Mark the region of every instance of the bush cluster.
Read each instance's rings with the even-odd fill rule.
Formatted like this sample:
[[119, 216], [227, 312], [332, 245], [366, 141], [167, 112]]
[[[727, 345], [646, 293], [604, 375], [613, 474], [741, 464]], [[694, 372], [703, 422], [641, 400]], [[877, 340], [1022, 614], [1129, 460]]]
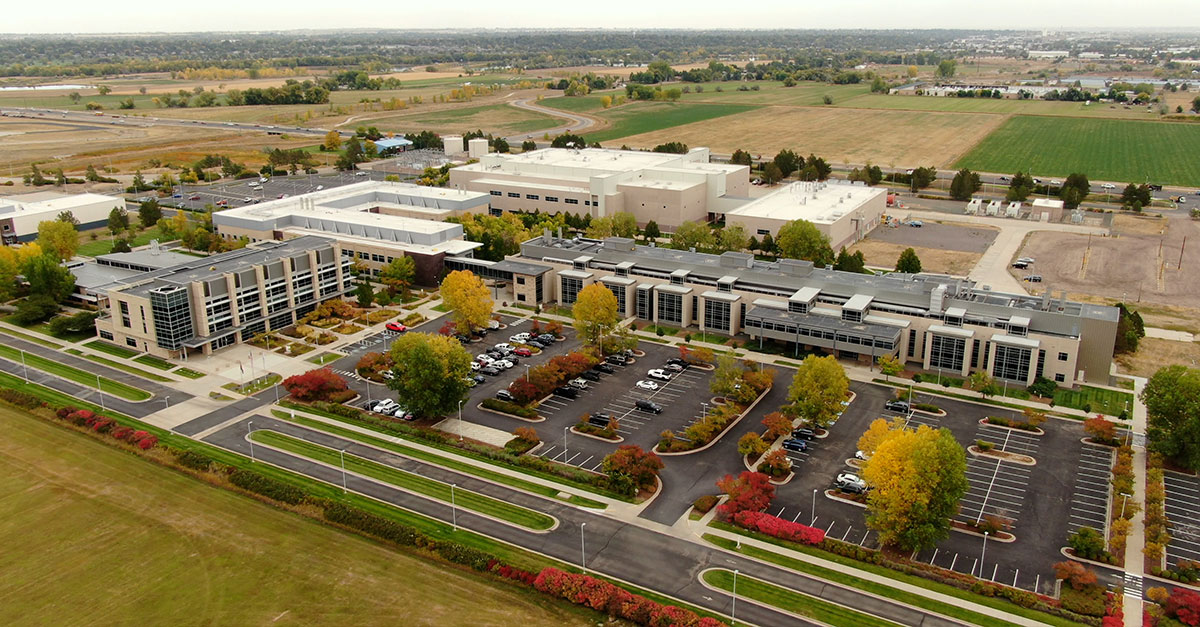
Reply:
[[928, 403], [916, 403], [911, 406], [915, 409], [932, 413], [939, 413], [942, 411], [940, 407], [936, 405]]
[[86, 428], [97, 433], [106, 434], [114, 439], [134, 445], [143, 450], [149, 450], [158, 444], [158, 438], [149, 432], [122, 425], [110, 417], [95, 413], [87, 409], [78, 409], [67, 405], [56, 409], [55, 416], [77, 426]]
[[705, 495], [698, 498], [694, 501], [693, 506], [699, 512], [707, 514], [718, 502], [718, 497], [714, 495]]
[[306, 496], [305, 492], [300, 489], [250, 470], [234, 469], [228, 476], [230, 483], [242, 489], [262, 495], [277, 501], [294, 505], [303, 502]]
[[[1172, 537], [1169, 532], [1168, 521], [1164, 508], [1165, 498], [1165, 490], [1163, 480], [1163, 471], [1161, 467], [1161, 459], [1156, 455], [1152, 455], [1147, 473], [1145, 514], [1144, 515], [1145, 544], [1143, 550], [1146, 557], [1156, 562], [1160, 562], [1166, 547]], [[1114, 492], [1116, 489], [1116, 479], [1114, 466]], [[1176, 580], [1185, 581], [1181, 577]]]
[[44, 405], [43, 401], [37, 396], [17, 390], [9, 388], [0, 388], [0, 399], [13, 405], [25, 409], [34, 409]]
[[986, 420], [988, 424], [1003, 426], [1016, 429], [1030, 431], [1037, 431], [1041, 429], [1038, 426], [1029, 422], [1016, 420], [1005, 417], [987, 416]]
[[214, 460], [208, 456], [189, 450], [173, 450], [177, 463], [185, 467], [203, 472], [209, 470]]
[[687, 427], [684, 432], [684, 439], [677, 439], [673, 431], [667, 430], [660, 435], [658, 450], [664, 452], [676, 452], [692, 450], [707, 445], [728, 427], [744, 410], [745, 406], [732, 402], [717, 406], [709, 410], [704, 418], [696, 421]]
[[487, 398], [482, 401], [481, 405], [485, 408], [526, 418], [532, 419], [537, 418], [538, 414], [536, 408], [525, 407], [518, 404], [494, 398]]
[[810, 545], [820, 545], [825, 538], [825, 532], [822, 530], [767, 514], [762, 512], [744, 511], [734, 514], [731, 521], [738, 526], [785, 540]]
[[662, 604], [631, 593], [615, 585], [588, 575], [570, 573], [548, 566], [540, 572], [534, 582], [534, 588], [543, 593], [565, 599], [573, 603], [606, 612], [611, 616], [627, 620], [635, 624], [648, 626], [717, 627], [723, 623], [711, 618], [701, 618], [689, 610]]

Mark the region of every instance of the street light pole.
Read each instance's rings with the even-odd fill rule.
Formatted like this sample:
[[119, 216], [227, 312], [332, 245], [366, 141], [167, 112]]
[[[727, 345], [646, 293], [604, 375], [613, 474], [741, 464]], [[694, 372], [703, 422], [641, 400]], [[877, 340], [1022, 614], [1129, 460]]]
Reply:
[[563, 447], [564, 445], [563, 460], [565, 464], [567, 458], [566, 455], [568, 449], [567, 446], [567, 434], [570, 428], [569, 426], [564, 427], [563, 434]]
[[165, 409], [169, 409], [169, 395], [166, 395], [163, 400], [165, 404]]
[[1120, 493], [1123, 497], [1122, 507], [1121, 511], [1122, 513], [1121, 515], [1123, 519], [1125, 516], [1125, 509], [1128, 497], [1131, 495], [1127, 493]]
[[451, 494], [452, 516], [452, 522], [453, 530], [457, 532], [456, 509], [456, 498], [455, 494], [456, 488], [456, 484], [451, 484]]
[[102, 410], [106, 410], [104, 403], [103, 396], [103, 392], [101, 386], [101, 379], [99, 374], [96, 375], [97, 388], [99, 400]]
[[25, 360], [25, 350], [20, 350], [22, 366], [24, 374], [25, 383], [29, 383], [29, 380], [27, 368]]
[[347, 481], [344, 454], [346, 450], [342, 449], [338, 452], [340, 453], [341, 466], [343, 478], [343, 492], [346, 493], [347, 491]]
[[458, 423], [459, 441], [461, 442], [463, 439], [463, 432], [462, 417], [461, 408], [464, 400], [458, 400]]
[[983, 535], [983, 544], [980, 561], [979, 577], [982, 578], [984, 570], [984, 561], [986, 554], [986, 544], [989, 534], [990, 533], [985, 531]]
[[586, 525], [586, 522], [582, 522], [580, 525], [581, 553], [581, 568], [586, 571], [586, 557], [585, 542], [584, 529]]
[[247, 426], [247, 440], [250, 446], [250, 452], [252, 460], [252, 464], [255, 460], [254, 451], [252, 437], [252, 421], [248, 421]]
[[811, 515], [810, 526], [815, 524], [815, 500], [818, 490], [819, 489], [813, 489], [812, 496]]
[[731, 627], [736, 625], [736, 603], [737, 595], [736, 591], [737, 577], [740, 571], [736, 569], [734, 571], [732, 591], [731, 620]]

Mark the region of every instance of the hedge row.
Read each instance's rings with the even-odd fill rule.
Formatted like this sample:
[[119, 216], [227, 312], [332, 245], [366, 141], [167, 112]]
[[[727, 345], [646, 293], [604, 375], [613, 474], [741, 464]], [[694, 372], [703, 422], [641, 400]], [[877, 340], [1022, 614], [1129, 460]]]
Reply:
[[790, 521], [762, 512], [746, 510], [737, 513], [732, 517], [732, 522], [739, 526], [781, 539], [808, 545], [820, 545], [825, 538], [825, 532], [819, 529]]
[[232, 484], [245, 490], [259, 494], [278, 501], [294, 505], [303, 502], [307, 496], [304, 491], [290, 485], [270, 478], [250, 470], [236, 469], [229, 474], [229, 479]]
[[487, 398], [482, 401], [482, 406], [485, 408], [530, 419], [534, 419], [538, 417], [537, 409], [526, 407], [513, 403], [494, 398]]
[[635, 624], [656, 627], [718, 627], [724, 623], [708, 617], [700, 617], [693, 612], [674, 606], [660, 604], [639, 595], [635, 595], [609, 582], [586, 575], [570, 573], [548, 566], [539, 573], [533, 584], [538, 591], [607, 613], [611, 616], [627, 620]]
[[114, 439], [132, 444], [143, 450], [148, 450], [159, 444], [156, 436], [145, 431], [122, 425], [113, 418], [99, 414], [87, 409], [78, 409], [67, 405], [56, 409], [55, 416], [74, 425], [87, 428], [97, 433], [106, 434]]

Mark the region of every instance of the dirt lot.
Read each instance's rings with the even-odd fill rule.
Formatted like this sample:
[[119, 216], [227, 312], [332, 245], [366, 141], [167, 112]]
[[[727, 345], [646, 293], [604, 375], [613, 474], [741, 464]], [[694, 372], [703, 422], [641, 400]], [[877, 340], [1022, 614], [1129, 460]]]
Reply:
[[751, 148], [756, 152], [771, 154], [785, 148], [821, 155], [832, 163], [860, 163], [868, 161], [884, 166], [921, 163], [942, 167], [952, 163], [1006, 119], [1001, 115], [865, 110], [813, 107], [765, 107], [754, 111], [623, 138], [618, 143], [639, 147], [650, 147], [669, 141], [680, 141], [688, 145], [708, 146], [716, 153], [730, 153], [739, 148]]
[[[983, 254], [912, 246], [921, 261], [923, 271], [963, 276], [967, 275]], [[893, 243], [877, 240], [873, 236], [859, 242], [849, 249], [849, 252], [862, 251], [869, 266], [885, 268], [894, 268], [900, 253], [911, 245]]]
[[894, 228], [880, 227], [871, 232], [868, 239], [905, 246], [936, 248], [944, 250], [983, 254], [996, 238], [999, 229], [984, 226], [929, 222], [925, 221], [921, 228], [902, 226]]

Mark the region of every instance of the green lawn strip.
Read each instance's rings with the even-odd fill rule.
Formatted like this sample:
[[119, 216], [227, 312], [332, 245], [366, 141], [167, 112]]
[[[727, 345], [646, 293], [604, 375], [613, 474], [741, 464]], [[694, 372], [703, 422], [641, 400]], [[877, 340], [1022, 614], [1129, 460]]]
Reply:
[[[528, 475], [552, 481], [568, 487], [631, 503], [634, 502], [630, 498], [595, 487], [591, 484], [576, 482], [552, 473], [513, 465], [478, 454], [470, 450], [432, 441], [422, 441], [417, 438], [411, 438], [426, 446], [464, 457], [468, 457], [494, 466], [516, 470]], [[322, 416], [343, 423], [352, 424], [373, 431], [382, 435], [410, 439], [402, 433], [384, 431], [370, 422], [348, 418], [285, 400], [278, 403], [279, 406]]]
[[207, 375], [203, 374], [205, 373], [198, 372], [185, 368], [181, 367], [173, 371], [173, 373], [190, 379], [197, 379], [202, 378]]
[[782, 555], [711, 534], [703, 534], [703, 538], [716, 546], [792, 570], [808, 574], [932, 612], [984, 627], [1003, 627], [1015, 624], [953, 605], [930, 599], [921, 595], [901, 590], [885, 585], [862, 579], [846, 573]]
[[[81, 244], [77, 251], [76, 255], [93, 257], [110, 253], [114, 242], [108, 237], [102, 237]], [[144, 246], [154, 239], [159, 239], [161, 243], [165, 243], [169, 238], [163, 237], [158, 227], [156, 226], [140, 231], [130, 242], [131, 247]]]
[[[914, 393], [918, 392], [938, 396], [1012, 409], [1022, 413], [1028, 406], [1014, 404], [966, 394], [960, 394], [934, 388], [914, 387]], [[875, 378], [871, 382], [907, 390], [907, 386], [900, 380], [890, 382], [884, 379]], [[1052, 411], [1042, 410], [1046, 415], [1075, 420], [1083, 420], [1083, 417]]]
[[1057, 406], [1068, 407], [1082, 410], [1085, 404], [1089, 405], [1092, 412], [1100, 412], [1111, 415], [1118, 415], [1125, 410], [1127, 403], [1132, 404], [1133, 400], [1133, 393], [1105, 389], [1084, 385], [1079, 390], [1059, 389], [1055, 391], [1054, 400]]
[[[453, 486], [359, 457], [347, 454], [345, 458], [345, 470], [374, 478], [399, 488], [449, 503], [451, 503]], [[554, 526], [554, 519], [544, 514], [463, 489], [454, 490], [453, 498], [457, 506], [531, 529], [544, 530]], [[252, 436], [255, 440], [308, 458], [336, 466], [341, 463], [341, 455], [335, 450], [271, 431], [255, 430]]]
[[344, 355], [328, 352], [330, 353], [324, 353], [307, 358], [306, 361], [312, 363], [322, 366], [326, 364], [340, 359]]
[[[391, 442], [359, 432], [301, 416], [291, 417], [289, 413], [281, 410], [272, 410], [273, 416], [288, 421], [292, 421], [303, 426], [367, 444], [459, 472], [535, 494], [558, 500], [561, 490], [489, 470], [448, 457], [435, 454], [419, 449]], [[573, 495], [565, 501], [578, 506], [600, 509], [607, 508], [606, 504], [579, 496]]]
[[443, 302], [431, 308], [435, 311], [442, 312], [446, 312], [450, 311], [450, 307]]
[[693, 103], [645, 102], [634, 102], [594, 114], [611, 122], [611, 126], [607, 129], [583, 135], [588, 142], [601, 142], [660, 130], [758, 109], [759, 105]]
[[71, 343], [95, 337], [95, 332], [73, 332], [57, 335], [50, 332], [49, 321], [27, 324], [18, 321], [16, 315], [12, 314], [4, 317], [0, 319], [8, 323], [43, 336], [55, 338], [67, 342]]
[[28, 334], [2, 327], [0, 327], [0, 333], [8, 335], [44, 346], [50, 348], [56, 349], [61, 349], [63, 345], [38, 336]]
[[265, 378], [250, 384], [227, 383], [222, 386], [225, 389], [239, 393], [246, 396], [250, 396], [256, 393], [274, 386], [282, 380], [281, 376], [277, 374], [271, 374]]
[[150, 355], [143, 355], [134, 359], [136, 362], [163, 370], [170, 370], [175, 367], [175, 364], [160, 358]]
[[67, 349], [66, 352], [76, 355], [94, 362], [144, 378], [160, 382], [169, 382], [174, 380], [172, 379], [131, 366], [126, 364], [101, 357], [84, 353], [76, 349]]
[[1078, 623], [1034, 609], [1022, 607], [1003, 599], [974, 594], [947, 584], [934, 581], [915, 575], [900, 572], [878, 565], [851, 559], [816, 548], [782, 540], [760, 533], [745, 530], [728, 523], [715, 521], [708, 523], [711, 527], [752, 538], [798, 552], [810, 555], [851, 568], [886, 577], [904, 583], [991, 608], [1052, 625], [1064, 627], [1076, 627]]
[[132, 350], [121, 347], [102, 340], [97, 340], [84, 344], [84, 346], [95, 351], [109, 354], [118, 357], [127, 359], [132, 358], [138, 355], [139, 351]]
[[[801, 593], [783, 588], [743, 574], [738, 579], [737, 594], [743, 598], [756, 600], [764, 604], [835, 626], [858, 627], [881, 627], [898, 626], [898, 624]], [[734, 572], [722, 568], [703, 572], [702, 577], [706, 583], [726, 591], [732, 591]]]
[[[97, 384], [97, 376], [76, 368], [55, 362], [33, 353], [25, 352], [24, 361], [26, 365], [64, 378], [85, 386], [91, 387]], [[112, 394], [128, 400], [138, 401], [148, 399], [152, 396], [149, 392], [115, 381], [101, 377], [100, 386], [104, 393]], [[15, 348], [0, 344], [0, 355], [19, 363], [22, 359], [21, 351]]]

